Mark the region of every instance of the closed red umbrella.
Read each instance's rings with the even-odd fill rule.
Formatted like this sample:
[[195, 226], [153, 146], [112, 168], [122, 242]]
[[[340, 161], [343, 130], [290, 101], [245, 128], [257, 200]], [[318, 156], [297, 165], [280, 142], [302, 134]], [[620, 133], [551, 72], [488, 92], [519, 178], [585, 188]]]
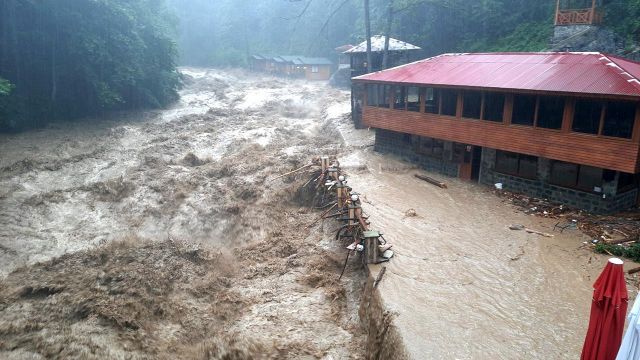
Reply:
[[623, 271], [622, 260], [615, 258], [611, 258], [605, 268], [594, 284], [594, 292], [589, 325], [580, 360], [614, 360], [616, 356], [622, 340], [624, 326], [627, 307], [628, 297]]

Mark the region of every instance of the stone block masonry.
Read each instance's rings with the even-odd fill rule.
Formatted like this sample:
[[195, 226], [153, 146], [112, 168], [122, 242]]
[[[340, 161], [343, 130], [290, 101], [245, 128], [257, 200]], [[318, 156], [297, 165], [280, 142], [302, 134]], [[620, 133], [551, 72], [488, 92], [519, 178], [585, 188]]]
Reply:
[[382, 153], [392, 154], [397, 156], [404, 160], [415, 164], [428, 171], [437, 172], [452, 177], [457, 177], [459, 170], [458, 164], [448, 161], [416, 153], [412, 139], [412, 135], [381, 129], [376, 129], [375, 146], [375, 151]]
[[616, 186], [608, 183], [603, 184], [603, 193], [597, 194], [553, 185], [548, 182], [550, 173], [551, 163], [550, 159], [539, 158], [537, 175], [537, 179], [527, 179], [495, 171], [496, 150], [488, 148], [483, 148], [480, 176], [480, 183], [493, 186], [497, 183], [502, 183], [505, 190], [544, 199], [597, 214], [608, 214], [631, 208], [635, 206], [638, 193], [638, 188], [618, 194]]

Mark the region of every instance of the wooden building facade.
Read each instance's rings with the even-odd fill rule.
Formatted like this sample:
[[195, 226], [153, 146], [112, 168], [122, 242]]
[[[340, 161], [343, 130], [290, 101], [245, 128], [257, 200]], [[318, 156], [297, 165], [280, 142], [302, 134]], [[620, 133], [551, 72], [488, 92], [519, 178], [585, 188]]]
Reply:
[[640, 63], [597, 53], [497, 53], [493, 54], [461, 54], [443, 55], [393, 69], [359, 77], [352, 80], [365, 86], [363, 120], [364, 125], [376, 129], [376, 150], [392, 152], [410, 160], [418, 162], [428, 169], [488, 184], [502, 183], [505, 189], [554, 200], [596, 212], [606, 213], [637, 205], [640, 164]]

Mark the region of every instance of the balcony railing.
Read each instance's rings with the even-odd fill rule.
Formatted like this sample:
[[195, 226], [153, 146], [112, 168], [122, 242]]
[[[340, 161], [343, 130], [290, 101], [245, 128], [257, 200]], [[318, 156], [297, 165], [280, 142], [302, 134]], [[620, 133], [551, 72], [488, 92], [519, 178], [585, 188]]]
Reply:
[[602, 22], [602, 12], [589, 8], [591, 9], [578, 9], [562, 10], [558, 10], [556, 17], [556, 25], [587, 25], [598, 24]]

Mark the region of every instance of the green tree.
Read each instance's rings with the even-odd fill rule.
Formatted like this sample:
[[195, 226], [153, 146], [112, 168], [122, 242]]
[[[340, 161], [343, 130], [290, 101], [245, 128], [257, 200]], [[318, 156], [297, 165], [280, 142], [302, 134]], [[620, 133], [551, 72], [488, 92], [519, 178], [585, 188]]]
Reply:
[[0, 128], [27, 128], [41, 125], [54, 119], [75, 119], [114, 110], [164, 106], [176, 99], [179, 78], [175, 68], [177, 56], [172, 19], [162, 0], [96, 0], [88, 1], [66, 0], [5, 0], [0, 3], [0, 75], [15, 84], [15, 90], [3, 100], [4, 104], [0, 109]]

